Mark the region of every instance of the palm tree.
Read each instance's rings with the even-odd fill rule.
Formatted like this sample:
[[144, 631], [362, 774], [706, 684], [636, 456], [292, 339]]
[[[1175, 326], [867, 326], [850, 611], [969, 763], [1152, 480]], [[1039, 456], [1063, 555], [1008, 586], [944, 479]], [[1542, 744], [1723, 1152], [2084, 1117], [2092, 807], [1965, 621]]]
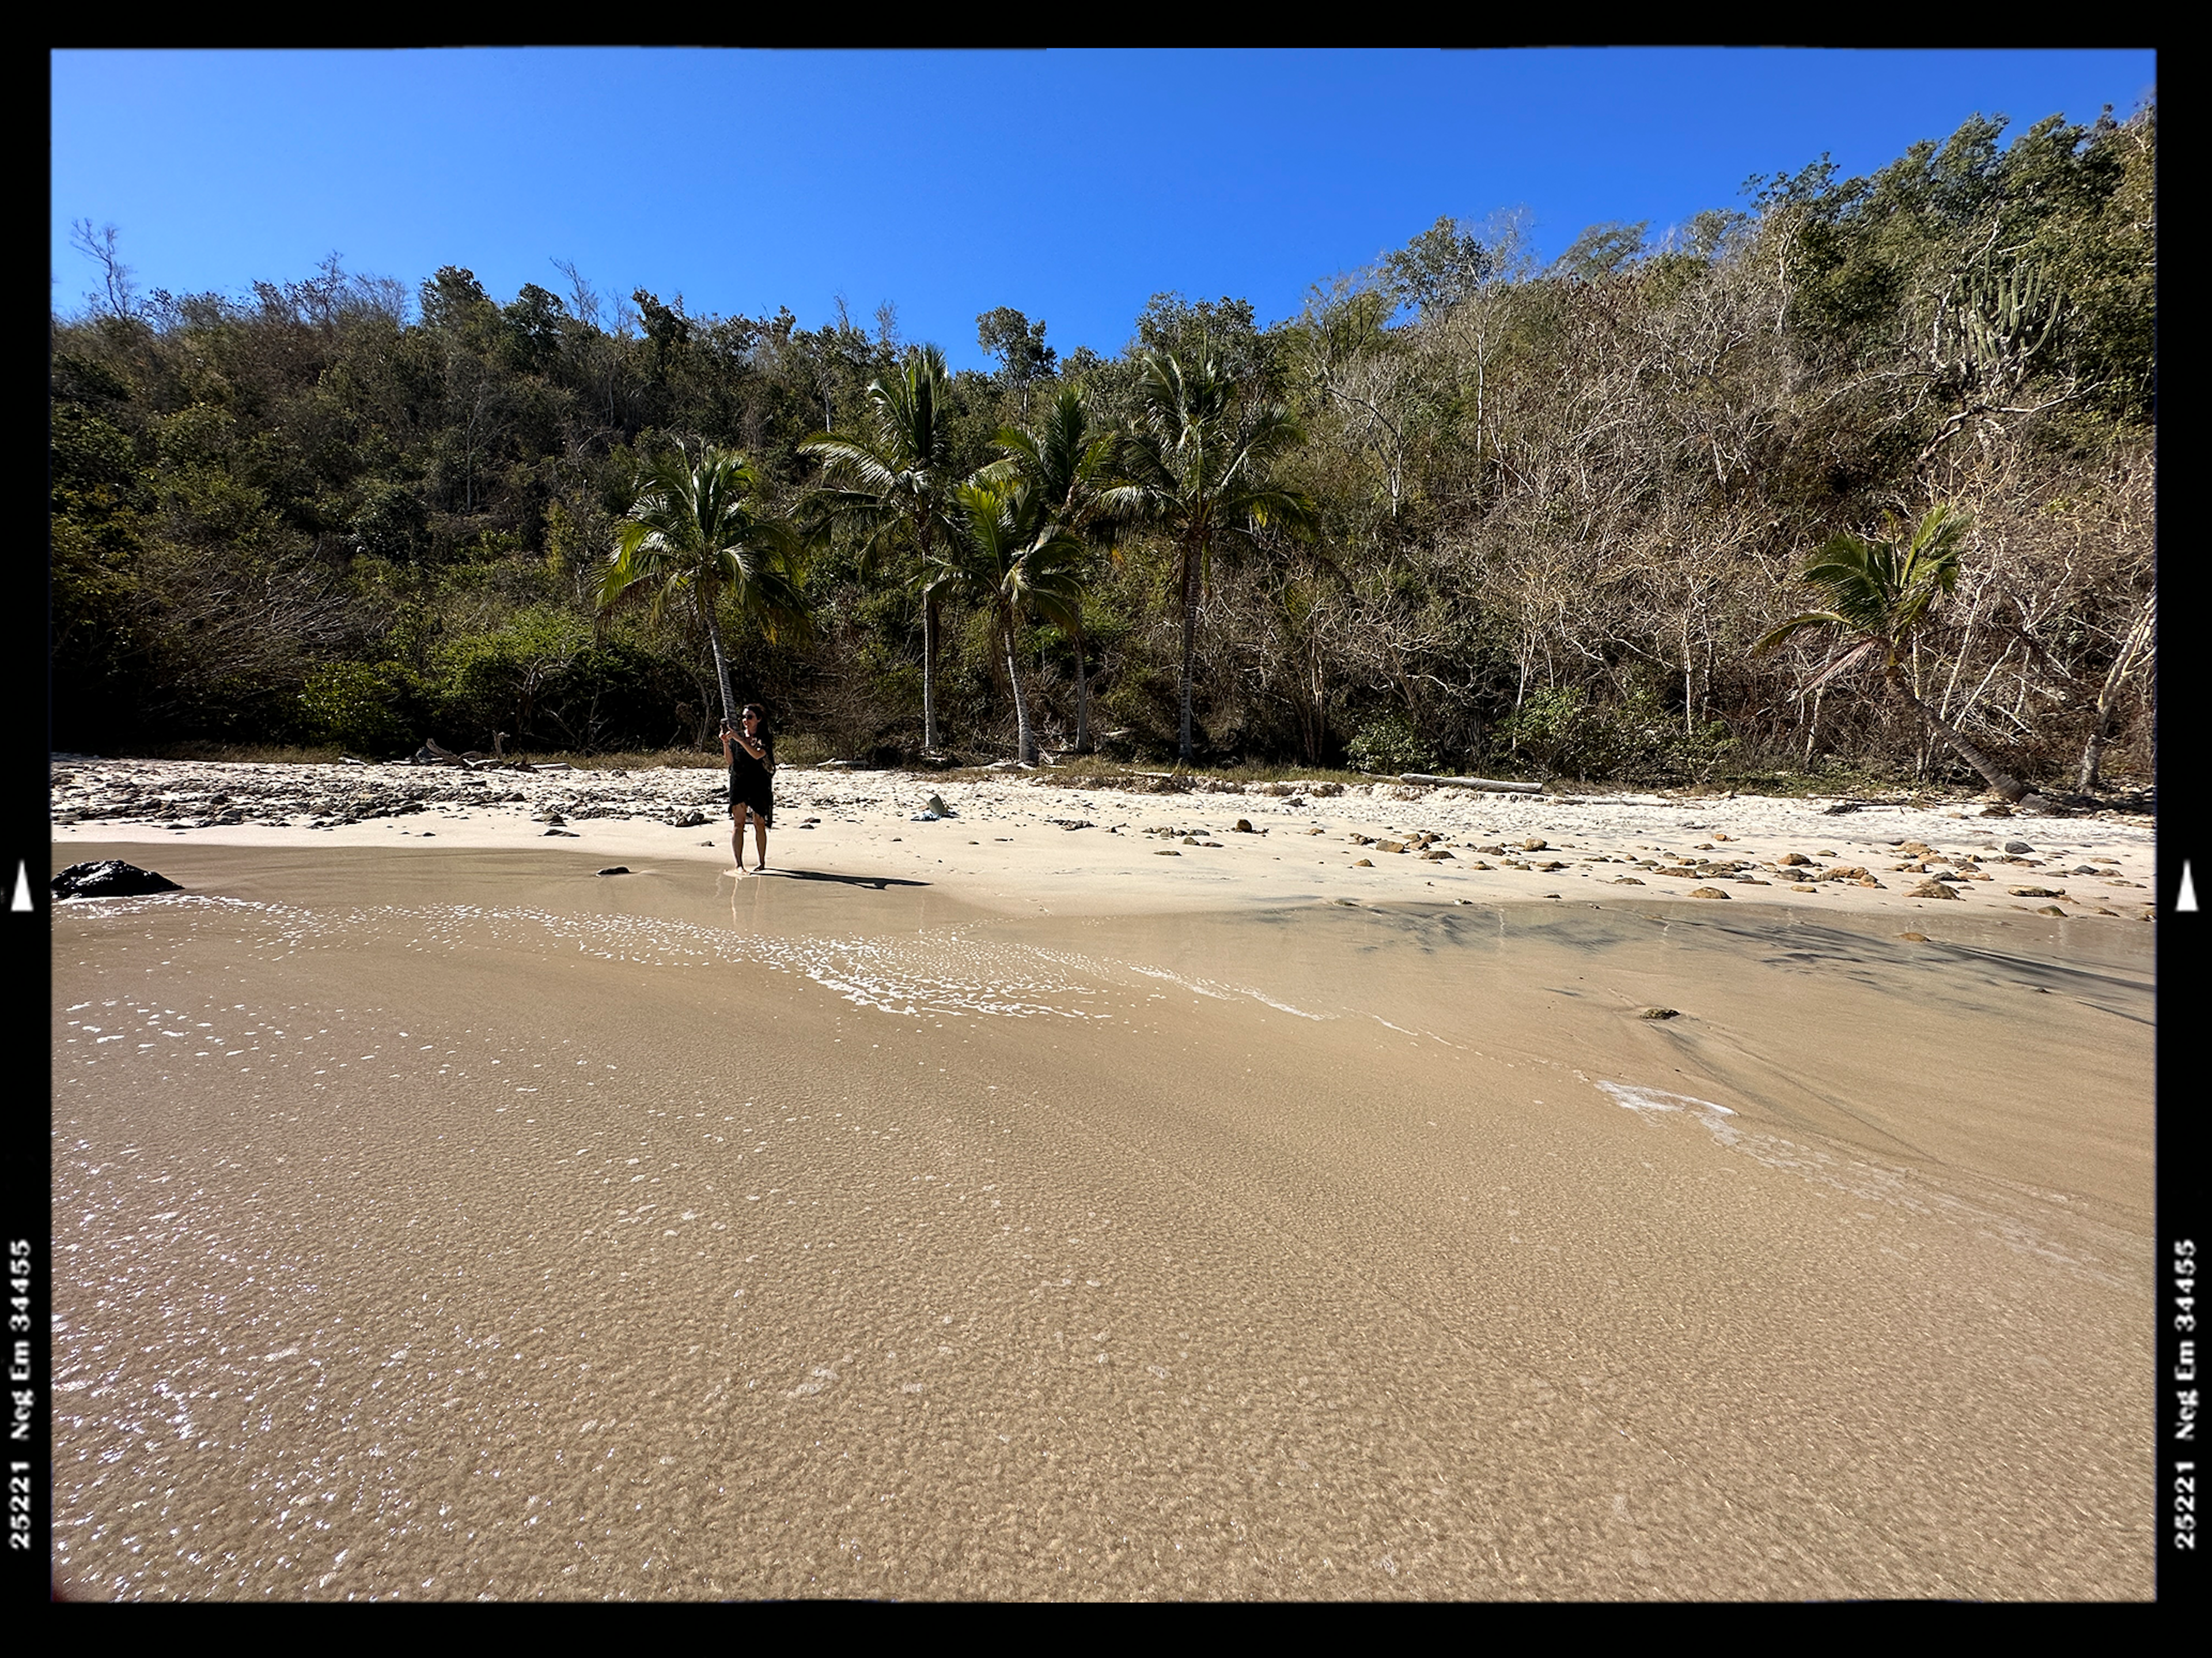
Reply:
[[2009, 774], [1915, 695], [1900, 668], [1938, 600], [1955, 588], [1967, 522], [1949, 507], [1937, 504], [1905, 536], [1905, 525], [1886, 514], [1883, 540], [1839, 533], [1826, 542], [1801, 574], [1828, 592], [1832, 607], [1793, 616], [1768, 632], [1752, 647], [1754, 655], [1767, 653], [1801, 631], [1832, 629], [1839, 638], [1834, 654], [1800, 689], [1815, 690], [1865, 659], [1879, 659], [1886, 688], [1913, 710], [1930, 731], [1940, 735], [2008, 803], [2030, 796], [2028, 786]]
[[1229, 554], [1255, 547], [1258, 532], [1273, 525], [1298, 536], [1311, 533], [1318, 515], [1310, 497], [1273, 485], [1267, 477], [1271, 465], [1303, 438], [1302, 429], [1281, 404], [1243, 399], [1218, 357], [1210, 353], [1189, 367], [1172, 353], [1146, 354], [1139, 389], [1143, 410], [1124, 443], [1122, 481], [1103, 493], [1104, 508], [1127, 521], [1156, 524], [1169, 534], [1177, 549], [1182, 619], [1180, 757], [1184, 764], [1193, 758], [1193, 672], [1195, 614], [1216, 549]]
[[632, 508], [623, 521], [598, 598], [603, 612], [631, 593], [647, 592], [656, 621], [668, 601], [688, 595], [708, 635], [726, 721], [735, 722], [728, 664], [715, 617], [725, 596], [773, 639], [782, 628], [804, 633], [809, 626], [807, 609], [799, 582], [800, 541], [787, 523], [767, 510], [760, 478], [744, 455], [708, 446], [695, 459], [679, 450], [649, 462], [640, 471]]
[[[1115, 481], [1120, 444], [1116, 433], [1094, 426], [1077, 387], [1061, 387], [1042, 421], [1034, 428], [1003, 427], [994, 441], [1006, 457], [983, 470], [982, 478], [1018, 480], [1030, 489], [1052, 524], [1080, 541], [1103, 543], [1108, 519], [1104, 493]], [[1074, 647], [1077, 700], [1076, 752], [1087, 753], [1091, 747], [1082, 582], [1061, 583], [1066, 597], [1039, 592], [1036, 607], [1067, 633]]]
[[818, 433], [801, 444], [799, 451], [823, 463], [825, 486], [815, 497], [819, 508], [861, 529], [870, 564], [891, 546], [902, 547], [920, 568], [924, 621], [924, 748], [933, 752], [939, 745], [933, 683], [938, 644], [938, 594], [943, 584], [935, 574], [943, 548], [949, 544], [957, 510], [947, 394], [951, 379], [942, 352], [933, 345], [910, 349], [899, 373], [872, 380], [866, 390], [871, 432], [860, 437]]
[[1033, 607], [1064, 617], [1079, 600], [1086, 548], [1079, 537], [1053, 521], [1040, 495], [1021, 481], [979, 477], [957, 488], [957, 532], [944, 562], [942, 580], [992, 611], [1017, 713], [1018, 759], [1028, 763], [1037, 759], [1036, 738], [1019, 675], [1016, 640], [1023, 611]]

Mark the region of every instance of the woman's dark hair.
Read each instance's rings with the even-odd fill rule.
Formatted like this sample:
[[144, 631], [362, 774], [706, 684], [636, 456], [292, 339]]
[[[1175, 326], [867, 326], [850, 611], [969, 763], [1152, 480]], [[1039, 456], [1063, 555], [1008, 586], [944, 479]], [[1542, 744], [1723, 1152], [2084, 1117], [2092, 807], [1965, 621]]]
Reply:
[[763, 763], [772, 768], [775, 763], [775, 737], [762, 704], [748, 703], [739, 710], [740, 723], [747, 714], [757, 715], [761, 723], [756, 735], [764, 750]]

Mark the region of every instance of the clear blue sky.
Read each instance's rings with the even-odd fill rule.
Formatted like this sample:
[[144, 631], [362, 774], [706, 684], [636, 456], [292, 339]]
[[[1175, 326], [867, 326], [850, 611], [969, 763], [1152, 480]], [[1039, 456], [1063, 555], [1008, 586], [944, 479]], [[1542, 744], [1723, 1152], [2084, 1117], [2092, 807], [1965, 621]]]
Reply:
[[73, 220], [114, 224], [141, 288], [242, 294], [254, 279], [296, 280], [335, 250], [349, 268], [416, 284], [443, 264], [467, 265], [502, 302], [527, 281], [564, 291], [551, 260], [571, 260], [606, 294], [646, 287], [700, 313], [793, 310], [814, 327], [842, 293], [863, 324], [890, 299], [905, 337], [939, 342], [957, 366], [982, 366], [974, 319], [1000, 304], [1048, 320], [1051, 344], [1118, 351], [1151, 294], [1249, 297], [1264, 323], [1297, 312], [1310, 283], [1371, 260], [1447, 214], [1470, 220], [1524, 205], [1547, 257], [1592, 222], [1651, 220], [1655, 234], [1707, 207], [1744, 207], [1743, 181], [1832, 155], [1846, 174], [1867, 171], [1980, 113], [2012, 117], [2014, 133], [2056, 112], [2085, 122], [2109, 102], [2123, 118], [2154, 90], [2152, 51], [1962, 52], [1572, 49], [1470, 52], [808, 53], [673, 50], [467, 50], [356, 52], [68, 52], [52, 57], [52, 265], [56, 303], [74, 311], [95, 273], [68, 242]]

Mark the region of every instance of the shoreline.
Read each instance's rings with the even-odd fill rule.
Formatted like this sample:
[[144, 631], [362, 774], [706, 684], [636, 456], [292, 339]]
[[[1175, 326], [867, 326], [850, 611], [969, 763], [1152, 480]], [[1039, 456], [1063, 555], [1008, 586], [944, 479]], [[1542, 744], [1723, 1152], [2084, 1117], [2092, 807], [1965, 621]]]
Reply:
[[[1894, 913], [1907, 925], [1977, 912], [2136, 925], [2153, 919], [2155, 822], [2132, 816], [1981, 818], [1956, 809], [1870, 804], [1839, 815], [1820, 801], [1767, 797], [1492, 794], [1408, 785], [1261, 785], [1161, 794], [1058, 784], [1048, 772], [957, 780], [929, 774], [786, 768], [779, 774], [771, 867], [852, 881], [923, 881], [979, 908], [1006, 914], [1109, 915], [1350, 902], [1602, 902], [1626, 898], [1705, 907], [1750, 900], [1805, 910]], [[728, 865], [730, 827], [719, 768], [548, 773], [69, 757], [52, 762], [52, 839], [58, 854], [72, 843], [563, 848], [611, 859], [670, 859]], [[956, 815], [918, 822], [933, 794]], [[1925, 896], [1932, 883], [1959, 896]]]

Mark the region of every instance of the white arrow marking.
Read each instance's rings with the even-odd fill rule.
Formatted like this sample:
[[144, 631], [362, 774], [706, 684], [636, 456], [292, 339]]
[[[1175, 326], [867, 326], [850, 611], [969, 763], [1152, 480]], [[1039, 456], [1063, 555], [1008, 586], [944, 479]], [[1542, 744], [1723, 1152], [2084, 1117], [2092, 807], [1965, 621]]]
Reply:
[[2189, 862], [2185, 859], [2174, 907], [2176, 911], [2195, 913], [2198, 908]]
[[10, 909], [16, 912], [29, 912], [34, 908], [28, 884], [26, 861], [19, 859], [19, 868]]

